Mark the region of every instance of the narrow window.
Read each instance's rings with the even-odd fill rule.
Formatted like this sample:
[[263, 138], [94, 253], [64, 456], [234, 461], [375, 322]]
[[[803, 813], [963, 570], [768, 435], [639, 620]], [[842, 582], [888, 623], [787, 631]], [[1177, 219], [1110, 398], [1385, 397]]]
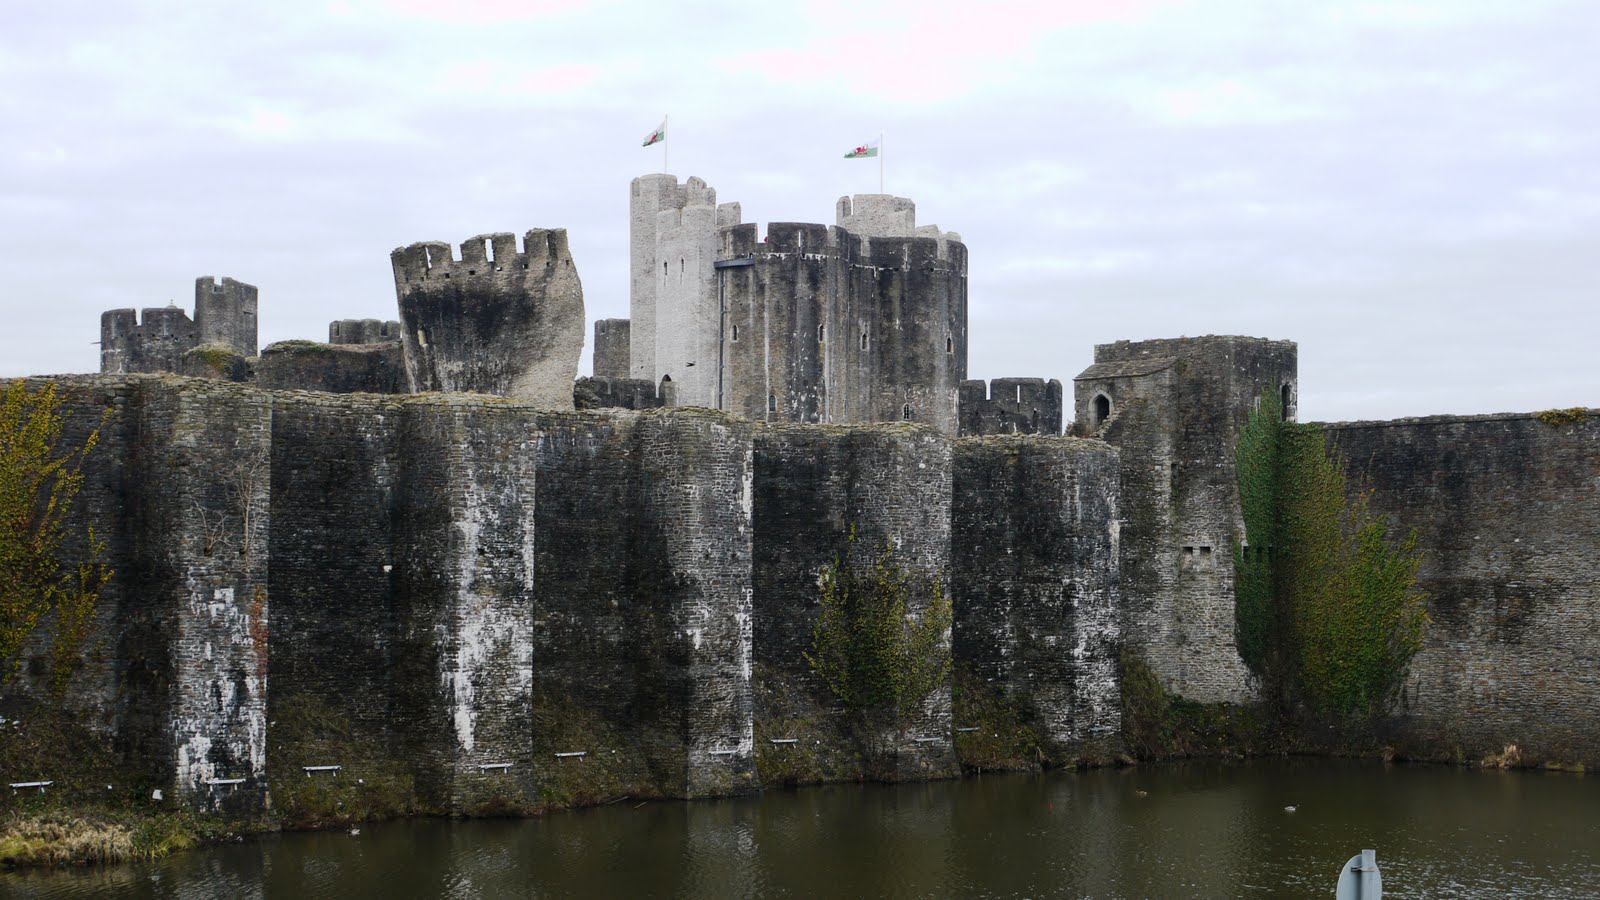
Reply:
[[335, 337], [340, 336], [340, 327], [339, 323], [334, 323], [332, 330]]
[[1291, 403], [1292, 393], [1290, 384], [1286, 383], [1281, 388], [1281, 412], [1286, 421], [1291, 418]]
[[947, 336], [946, 345], [946, 350], [947, 354], [953, 353], [953, 338]]
[[486, 260], [491, 263], [495, 262], [495, 257], [493, 241], [489, 239], [485, 239], [485, 248]]
[[904, 404], [902, 410], [902, 419], [905, 421], [911, 421], [913, 417], [913, 412], [910, 404]]
[[739, 338], [739, 329], [737, 324], [731, 325], [731, 342], [738, 342]]
[[1017, 384], [1015, 394], [1015, 402], [1020, 405], [1022, 401], [1022, 393], [1021, 386]]
[[768, 400], [768, 412], [776, 412], [776, 402], [775, 395], [769, 393]]
[[817, 328], [817, 339], [820, 343], [825, 340], [825, 324], [819, 324]]
[[868, 334], [864, 331], [860, 337], [860, 350], [868, 350]]

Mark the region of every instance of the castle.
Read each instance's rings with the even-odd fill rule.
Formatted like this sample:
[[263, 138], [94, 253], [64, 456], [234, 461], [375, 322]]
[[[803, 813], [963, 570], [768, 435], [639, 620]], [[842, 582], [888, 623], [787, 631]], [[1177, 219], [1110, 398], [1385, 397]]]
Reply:
[[[1295, 344], [1240, 336], [1103, 344], [1073, 383], [1071, 436], [1062, 436], [1063, 384], [1043, 377], [967, 381], [967, 249], [956, 234], [917, 224], [910, 200], [876, 195], [840, 199], [835, 225], [751, 224], [700, 180], [652, 174], [631, 185], [631, 318], [595, 322], [594, 377], [575, 379], [585, 329], [581, 283], [561, 229], [479, 235], [461, 244], [418, 243], [392, 252], [399, 320], [331, 322], [328, 343], [286, 342], [255, 353], [256, 288], [201, 278], [194, 322], [177, 310], [112, 311], [103, 318], [102, 375], [68, 377], [67, 441], [101, 430], [74, 517], [97, 526], [116, 574], [97, 613], [89, 659], [65, 701], [96, 747], [120, 761], [139, 788], [160, 787], [202, 807], [248, 809], [313, 776], [407, 785], [418, 807], [468, 813], [629, 796], [713, 797], [780, 783], [860, 778], [870, 768], [908, 778], [949, 776], [983, 750], [982, 710], [997, 707], [1034, 728], [1047, 763], [1104, 762], [1121, 752], [1120, 656], [1131, 652], [1174, 694], [1204, 702], [1250, 702], [1258, 691], [1235, 648], [1232, 551], [1243, 535], [1233, 445], [1255, 402], [1270, 392], [1294, 415], [1298, 388]], [[1527, 761], [1600, 764], [1600, 599], [1589, 573], [1600, 554], [1600, 420], [1592, 413], [1558, 417], [1521, 414], [1324, 425], [1346, 454], [1352, 488], [1399, 526], [1418, 529], [1433, 625], [1387, 733], [1399, 753], [1419, 758], [1476, 759], [1516, 742]], [[955, 614], [949, 644], [963, 692], [935, 691], [906, 731], [875, 736], [872, 761], [802, 657], [818, 612], [817, 575], [836, 558], [865, 572], [885, 545], [917, 580], [945, 584]], [[40, 642], [4, 702], [45, 696], [47, 646]]]

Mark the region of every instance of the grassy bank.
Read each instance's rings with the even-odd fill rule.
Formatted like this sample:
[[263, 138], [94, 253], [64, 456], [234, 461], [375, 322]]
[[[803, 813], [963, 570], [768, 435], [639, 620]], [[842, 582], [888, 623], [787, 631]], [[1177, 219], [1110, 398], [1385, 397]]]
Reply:
[[38, 812], [12, 811], [0, 826], [0, 865], [11, 867], [116, 864], [154, 860], [179, 851], [233, 837], [237, 832], [220, 819], [188, 811], [139, 812], [106, 808], [94, 809], [58, 809]]

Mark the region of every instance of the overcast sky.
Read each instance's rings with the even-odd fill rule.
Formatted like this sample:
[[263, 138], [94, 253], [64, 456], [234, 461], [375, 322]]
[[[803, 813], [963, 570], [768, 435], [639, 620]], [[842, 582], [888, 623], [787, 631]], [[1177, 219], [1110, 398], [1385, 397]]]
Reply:
[[921, 221], [961, 232], [970, 249], [971, 377], [1072, 377], [1090, 363], [1095, 342], [1231, 332], [1299, 342], [1302, 419], [1337, 420], [1600, 405], [1600, 17], [1593, 0], [1194, 0], [1128, 0], [676, 3], [569, 0], [337, 0], [323, 3], [57, 2], [10, 5], [0, 17], [0, 375], [98, 370], [98, 314], [111, 307], [190, 305], [196, 275], [228, 275], [260, 286], [262, 342], [324, 337], [331, 318], [397, 318], [388, 251], [402, 244], [548, 226], [568, 228], [590, 319], [627, 316], [626, 213], [630, 178], [663, 168], [660, 149], [639, 142], [670, 111], [672, 173], [702, 176], [751, 221], [831, 221], [838, 195], [877, 191], [877, 161], [841, 159], [852, 146], [885, 133], [886, 191], [915, 199]]

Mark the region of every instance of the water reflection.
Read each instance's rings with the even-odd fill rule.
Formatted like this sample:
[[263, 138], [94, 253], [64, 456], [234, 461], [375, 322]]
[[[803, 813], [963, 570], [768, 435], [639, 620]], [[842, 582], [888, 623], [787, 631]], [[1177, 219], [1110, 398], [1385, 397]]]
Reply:
[[1056, 897], [1327, 896], [1343, 860], [1364, 847], [1377, 847], [1388, 897], [1600, 896], [1600, 783], [1593, 778], [1306, 760], [1170, 766], [1038, 776], [987, 776], [966, 781], [894, 788], [850, 785], [769, 793], [759, 798], [691, 803], [625, 803], [527, 821], [424, 821], [365, 826], [357, 837], [344, 832], [286, 835], [194, 853], [157, 864], [83, 872], [13, 874], [0, 879], [0, 893], [21, 897], [629, 897]]

